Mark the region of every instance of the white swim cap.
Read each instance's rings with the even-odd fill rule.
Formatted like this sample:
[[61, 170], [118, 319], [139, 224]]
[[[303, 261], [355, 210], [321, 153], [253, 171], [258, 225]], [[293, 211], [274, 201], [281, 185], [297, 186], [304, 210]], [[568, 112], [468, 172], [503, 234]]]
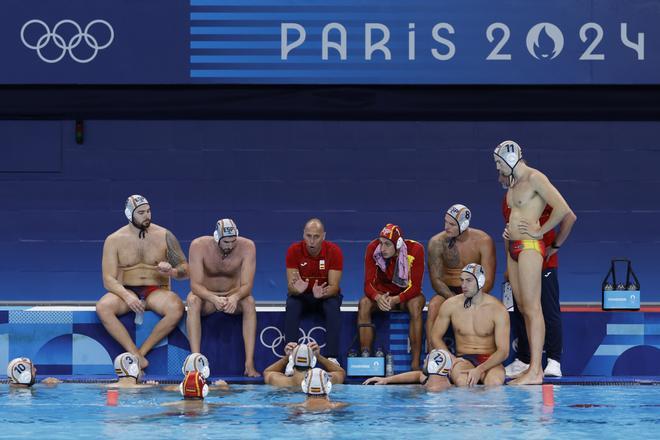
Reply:
[[515, 167], [522, 158], [522, 150], [520, 146], [515, 141], [508, 140], [501, 143], [496, 147], [494, 151], [494, 155], [500, 158], [511, 168], [512, 172]]
[[14, 384], [21, 384], [31, 386], [36, 380], [32, 373], [32, 369], [33, 365], [31, 360], [29, 358], [21, 357], [20, 358], [16, 358], [10, 361], [7, 367], [7, 375], [10, 382]]
[[448, 376], [452, 367], [451, 355], [447, 351], [440, 349], [433, 349], [427, 356], [424, 362], [423, 373], [428, 376], [431, 375]]
[[192, 353], [186, 358], [182, 367], [182, 373], [185, 375], [187, 372], [194, 371], [200, 372], [205, 380], [210, 376], [210, 369], [208, 359], [203, 355], [199, 353]]
[[235, 223], [232, 219], [218, 219], [216, 226], [213, 236], [217, 244], [220, 240], [225, 237], [239, 237], [239, 231]]
[[149, 203], [145, 197], [136, 194], [129, 196], [126, 202], [125, 209], [125, 215], [129, 222], [133, 222], [133, 214], [137, 207], [144, 205]]
[[114, 361], [114, 366], [115, 372], [119, 378], [126, 377], [132, 377], [136, 379], [136, 383], [139, 378], [140, 374], [139, 359], [134, 355], [128, 352], [126, 352], [117, 356]]
[[446, 214], [453, 218], [457, 224], [459, 229], [459, 235], [468, 229], [471, 217], [471, 212], [465, 205], [459, 204], [454, 204], [447, 210]]
[[482, 266], [478, 264], [474, 263], [470, 263], [463, 268], [462, 272], [468, 273], [474, 277], [477, 282], [478, 289], [482, 289], [484, 287], [486, 279], [485, 277], [485, 273]]
[[289, 357], [289, 361], [286, 368], [285, 373], [288, 376], [293, 376], [294, 368], [305, 369], [310, 369], [314, 368], [317, 362], [317, 358], [311, 349], [307, 344], [303, 343], [295, 347]]
[[332, 389], [332, 384], [330, 375], [327, 372], [320, 368], [314, 368], [307, 371], [301, 385], [302, 391], [310, 395], [329, 395]]

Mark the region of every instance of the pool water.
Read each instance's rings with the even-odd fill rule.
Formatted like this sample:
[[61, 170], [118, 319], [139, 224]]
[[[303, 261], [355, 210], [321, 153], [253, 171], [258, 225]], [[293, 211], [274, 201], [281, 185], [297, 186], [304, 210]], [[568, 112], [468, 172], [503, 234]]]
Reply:
[[348, 407], [330, 412], [307, 412], [286, 404], [303, 402], [304, 394], [262, 385], [235, 385], [227, 392], [212, 392], [200, 406], [186, 409], [162, 404], [181, 401], [179, 394], [158, 389], [120, 390], [118, 406], [106, 406], [106, 389], [96, 384], [63, 384], [53, 387], [37, 384], [31, 390], [10, 388], [0, 384], [0, 438], [15, 438], [29, 436], [51, 439], [100, 436], [131, 438], [264, 438], [310, 439], [378, 437], [383, 438], [403, 437], [421, 439], [430, 435], [440, 435], [444, 438], [571, 438], [657, 438], [660, 427], [660, 386], [554, 386], [555, 407], [543, 406], [541, 386], [460, 389], [453, 388], [441, 393], [428, 394], [419, 386], [374, 386], [338, 385], [333, 388], [332, 400], [350, 403]]

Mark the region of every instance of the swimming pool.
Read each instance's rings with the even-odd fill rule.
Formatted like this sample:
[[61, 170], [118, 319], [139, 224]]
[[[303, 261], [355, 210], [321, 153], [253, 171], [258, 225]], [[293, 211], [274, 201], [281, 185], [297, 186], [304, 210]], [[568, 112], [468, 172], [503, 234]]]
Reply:
[[523, 436], [527, 438], [619, 438], [632, 435], [636, 438], [655, 438], [660, 428], [660, 386], [555, 386], [555, 407], [543, 407], [541, 386], [461, 389], [454, 388], [442, 393], [428, 394], [418, 386], [373, 386], [339, 385], [333, 388], [332, 400], [351, 403], [347, 408], [323, 413], [305, 412], [285, 405], [304, 401], [304, 395], [262, 385], [234, 385], [229, 392], [212, 392], [200, 408], [185, 410], [161, 404], [180, 400], [179, 394], [158, 389], [120, 390], [118, 406], [106, 406], [106, 390], [97, 384], [62, 384], [51, 388], [38, 383], [32, 390], [12, 389], [0, 384], [0, 438], [30, 437], [55, 439], [77, 437], [180, 438], [326, 438], [402, 437], [419, 438], [433, 434], [451, 438], [507, 438]]

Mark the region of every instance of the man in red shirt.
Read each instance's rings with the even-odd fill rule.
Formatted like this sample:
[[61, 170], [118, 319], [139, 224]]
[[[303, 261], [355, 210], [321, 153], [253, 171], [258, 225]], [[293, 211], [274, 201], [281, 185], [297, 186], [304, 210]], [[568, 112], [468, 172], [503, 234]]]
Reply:
[[288, 249], [286, 257], [286, 265], [288, 289], [285, 318], [285, 332], [286, 342], [299, 342], [299, 326], [302, 313], [306, 310], [321, 310], [325, 316], [326, 326], [326, 342], [325, 353], [327, 358], [336, 362], [339, 350], [339, 334], [341, 322], [340, 309], [342, 298], [339, 285], [343, 268], [343, 255], [338, 245], [325, 240], [325, 232], [323, 223], [318, 219], [309, 219], [304, 228], [303, 240], [292, 244]]
[[371, 324], [371, 315], [373, 311], [388, 312], [393, 309], [407, 310], [410, 316], [409, 338], [412, 351], [411, 370], [419, 370], [422, 336], [422, 313], [425, 302], [421, 289], [424, 270], [424, 246], [414, 240], [403, 240], [401, 229], [396, 225], [387, 224], [381, 231], [378, 239], [373, 240], [367, 247], [365, 257], [365, 281], [364, 285], [365, 295], [359, 302], [358, 319], [360, 346], [364, 357], [369, 355], [374, 336]]

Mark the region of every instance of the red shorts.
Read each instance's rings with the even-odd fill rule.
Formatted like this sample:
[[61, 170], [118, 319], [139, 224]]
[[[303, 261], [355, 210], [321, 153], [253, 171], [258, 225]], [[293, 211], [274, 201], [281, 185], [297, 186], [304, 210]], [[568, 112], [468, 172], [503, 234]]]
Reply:
[[137, 294], [140, 299], [145, 300], [152, 293], [157, 290], [161, 289], [161, 286], [147, 285], [149, 286], [123, 286], [127, 289], [132, 291]]

